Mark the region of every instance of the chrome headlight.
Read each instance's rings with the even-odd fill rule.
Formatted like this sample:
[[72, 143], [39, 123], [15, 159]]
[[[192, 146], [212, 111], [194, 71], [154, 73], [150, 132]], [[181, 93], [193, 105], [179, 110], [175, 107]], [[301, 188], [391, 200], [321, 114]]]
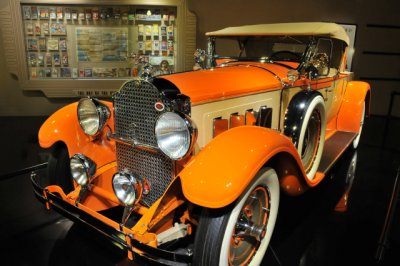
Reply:
[[79, 101], [78, 108], [77, 113], [78, 111], [78, 119], [81, 127], [86, 134], [93, 136], [99, 133], [102, 129], [106, 123], [110, 115], [110, 111], [108, 107], [100, 102], [96, 99], [88, 98], [84, 98]]
[[94, 162], [92, 160], [81, 154], [76, 154], [70, 158], [70, 163], [71, 175], [77, 184], [83, 187], [87, 185], [89, 183], [89, 179], [93, 176], [96, 170], [96, 166]]
[[140, 196], [140, 184], [134, 176], [126, 172], [119, 172], [113, 175], [112, 184], [114, 192], [119, 201], [126, 206], [132, 206]]
[[158, 145], [162, 152], [169, 157], [174, 160], [178, 160], [186, 156], [191, 150], [196, 139], [197, 135], [197, 130], [194, 124], [189, 117], [181, 113], [169, 112], [165, 112], [159, 116], [156, 122], [155, 129], [155, 133]]

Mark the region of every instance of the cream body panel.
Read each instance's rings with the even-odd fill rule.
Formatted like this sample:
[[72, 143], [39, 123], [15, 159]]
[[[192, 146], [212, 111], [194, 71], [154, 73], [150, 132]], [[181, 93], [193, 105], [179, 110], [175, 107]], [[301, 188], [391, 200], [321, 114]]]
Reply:
[[192, 113], [191, 117], [197, 126], [198, 130], [198, 135], [197, 148], [201, 149], [213, 138], [213, 119], [220, 117], [229, 120], [231, 114], [236, 113], [244, 115], [247, 110], [252, 109], [255, 111], [259, 110], [261, 106], [266, 106], [273, 109], [272, 114], [272, 128], [277, 130], [279, 121], [281, 90], [277, 90], [258, 94], [250, 95], [202, 104], [192, 106]]
[[281, 111], [280, 109], [282, 120], [281, 118], [279, 128], [283, 133], [284, 119], [286, 110], [290, 102], [294, 95], [298, 93], [299, 91], [304, 90], [300, 87], [291, 87], [283, 90], [282, 95], [282, 106]]
[[[344, 93], [347, 82], [346, 78], [342, 78], [335, 81], [335, 88], [330, 96], [331, 96], [331, 108], [330, 106], [331, 119], [336, 118], [340, 108]], [[330, 120], [327, 120], [327, 122], [328, 124]]]

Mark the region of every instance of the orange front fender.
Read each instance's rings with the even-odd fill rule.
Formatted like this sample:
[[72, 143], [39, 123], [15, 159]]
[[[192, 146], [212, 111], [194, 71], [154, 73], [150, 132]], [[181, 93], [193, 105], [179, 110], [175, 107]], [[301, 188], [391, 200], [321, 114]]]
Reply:
[[368, 83], [359, 81], [352, 81], [347, 84], [345, 93], [343, 101], [338, 114], [337, 123], [337, 129], [343, 131], [353, 132], [358, 133], [360, 128], [360, 124], [362, 113], [362, 108], [365, 101], [365, 110], [366, 114], [369, 114], [370, 90], [370, 86]]
[[301, 172], [299, 179], [304, 179], [305, 174], [301, 166], [301, 161], [297, 151], [289, 138], [278, 132], [267, 128], [248, 126], [242, 126], [227, 131], [219, 135], [203, 148], [196, 157], [189, 162], [179, 175], [182, 183], [182, 190], [185, 197], [191, 202], [201, 206], [212, 208], [220, 208], [228, 205], [238, 198], [259, 170], [274, 156], [282, 153], [289, 154], [294, 160]]
[[[57, 142], [63, 142], [67, 146], [70, 157], [71, 156], [77, 153], [81, 153], [87, 156], [96, 162], [99, 167], [116, 159], [115, 152], [115, 145], [114, 141], [110, 141], [105, 138], [104, 134], [98, 138], [94, 139], [84, 133], [79, 124], [77, 114], [77, 107], [78, 103], [73, 103], [62, 108], [49, 117], [41, 127], [39, 131], [39, 145], [44, 148], [49, 148]], [[113, 117], [110, 118], [105, 128], [108, 126], [113, 129]], [[112, 110], [112, 103], [108, 102], [102, 102], [105, 104]]]

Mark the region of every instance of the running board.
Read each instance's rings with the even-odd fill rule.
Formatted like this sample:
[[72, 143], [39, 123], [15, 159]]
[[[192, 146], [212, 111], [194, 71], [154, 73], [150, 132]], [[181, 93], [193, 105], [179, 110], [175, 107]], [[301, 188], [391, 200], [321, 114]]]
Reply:
[[325, 142], [324, 146], [324, 150], [318, 170], [318, 172], [326, 174], [332, 167], [337, 160], [343, 153], [352, 143], [357, 134], [352, 132], [337, 131]]

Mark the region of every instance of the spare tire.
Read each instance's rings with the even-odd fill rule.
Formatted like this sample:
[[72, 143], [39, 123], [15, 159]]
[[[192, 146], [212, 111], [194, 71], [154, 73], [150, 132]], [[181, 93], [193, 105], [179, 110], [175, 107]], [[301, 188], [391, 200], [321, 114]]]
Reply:
[[304, 170], [309, 180], [313, 179], [317, 171], [322, 156], [325, 137], [326, 123], [325, 106], [323, 97], [318, 91], [307, 91], [298, 92], [292, 99], [286, 111], [284, 127], [284, 134], [291, 138], [301, 158]]

